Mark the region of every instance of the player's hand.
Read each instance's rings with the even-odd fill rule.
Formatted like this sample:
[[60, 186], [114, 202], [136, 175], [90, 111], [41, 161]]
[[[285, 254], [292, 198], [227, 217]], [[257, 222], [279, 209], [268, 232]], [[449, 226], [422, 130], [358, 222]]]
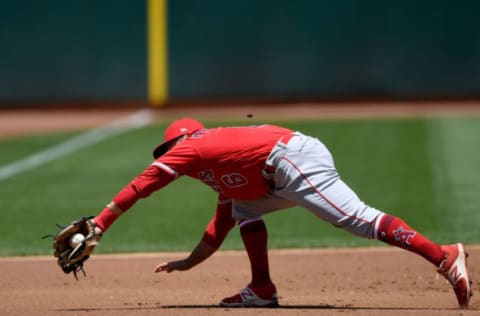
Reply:
[[164, 271], [168, 273], [175, 271], [183, 271], [188, 270], [202, 262], [216, 251], [216, 248], [212, 247], [207, 244], [202, 240], [199, 243], [189, 256], [183, 259], [174, 261], [166, 262], [160, 264], [156, 266], [154, 272], [156, 273]]
[[174, 271], [183, 271], [187, 270], [191, 268], [191, 266], [186, 259], [181, 259], [183, 260], [178, 260], [169, 262], [165, 262], [160, 264], [156, 266], [154, 272], [156, 273], [166, 271], [164, 272], [170, 273]]

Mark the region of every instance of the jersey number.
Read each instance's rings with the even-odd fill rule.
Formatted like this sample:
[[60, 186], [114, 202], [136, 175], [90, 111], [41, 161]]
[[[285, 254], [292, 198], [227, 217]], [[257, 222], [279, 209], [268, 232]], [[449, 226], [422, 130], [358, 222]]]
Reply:
[[247, 184], [248, 182], [247, 178], [242, 175], [243, 174], [237, 173], [230, 173], [232, 174], [223, 175], [221, 178], [222, 182], [227, 186], [231, 188], [235, 188], [243, 186]]

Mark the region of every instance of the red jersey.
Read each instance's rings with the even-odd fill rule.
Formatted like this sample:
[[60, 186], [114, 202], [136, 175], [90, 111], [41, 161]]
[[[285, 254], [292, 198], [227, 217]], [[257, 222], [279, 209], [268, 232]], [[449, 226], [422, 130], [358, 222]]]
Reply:
[[155, 164], [161, 168], [163, 164], [176, 172], [175, 176], [187, 175], [203, 182], [219, 193], [227, 197], [238, 199], [256, 199], [269, 192], [270, 184], [262, 177], [262, 171], [265, 166], [265, 162], [273, 147], [279, 139], [293, 131], [284, 128], [267, 125], [262, 126], [217, 128], [200, 130], [178, 144], [158, 159]]
[[[219, 193], [219, 198], [216, 211], [208, 225], [202, 240], [213, 247], [218, 248], [235, 223], [231, 215], [232, 204], [230, 199], [257, 199], [266, 194], [270, 189], [270, 184], [264, 179], [262, 171], [265, 167], [266, 160], [274, 146], [280, 139], [292, 133], [290, 129], [269, 125], [260, 126], [215, 128], [200, 130], [191, 135], [186, 136], [183, 140], [157, 159], [118, 193], [112, 201], [125, 213], [138, 199], [146, 197], [156, 190], [160, 189], [180, 176], [187, 175], [203, 182]], [[97, 216], [96, 221], [105, 227], [105, 220]]]
[[224, 196], [229, 198], [250, 200], [259, 198], [267, 193], [270, 189], [270, 184], [263, 178], [262, 171], [265, 166], [265, 162], [275, 144], [284, 136], [294, 132], [286, 128], [269, 125], [258, 126], [217, 128], [200, 130], [193, 134], [188, 136], [165, 154], [160, 157], [148, 168], [121, 191], [113, 200], [124, 212], [140, 198], [144, 198], [180, 176], [187, 175], [202, 181]]

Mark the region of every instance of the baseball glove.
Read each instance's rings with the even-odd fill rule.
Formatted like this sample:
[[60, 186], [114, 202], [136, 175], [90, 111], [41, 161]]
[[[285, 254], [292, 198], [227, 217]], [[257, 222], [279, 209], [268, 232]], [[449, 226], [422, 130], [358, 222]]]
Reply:
[[[77, 220], [73, 221], [69, 226], [63, 227], [57, 224], [57, 226], [61, 229], [59, 233], [55, 235], [48, 235], [44, 237], [50, 236], [54, 239], [53, 243], [54, 255], [57, 259], [57, 263], [66, 274], [73, 272], [74, 276], [78, 280], [77, 274], [80, 270], [85, 275], [83, 268], [84, 263], [88, 258], [100, 240], [102, 234], [95, 234], [95, 225], [92, 220], [93, 216], [89, 217], [83, 217]], [[86, 237], [85, 239], [72, 248], [70, 241], [73, 235], [79, 233]]]

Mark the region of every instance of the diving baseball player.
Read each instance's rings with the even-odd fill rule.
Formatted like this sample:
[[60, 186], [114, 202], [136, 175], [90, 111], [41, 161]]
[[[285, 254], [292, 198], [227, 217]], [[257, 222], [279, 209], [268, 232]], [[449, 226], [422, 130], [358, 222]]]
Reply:
[[277, 290], [270, 276], [267, 245], [267, 231], [262, 218], [267, 213], [298, 205], [308, 210], [329, 223], [364, 238], [376, 239], [420, 255], [433, 264], [437, 269], [451, 284], [461, 307], [467, 307], [472, 293], [467, 268], [467, 257], [463, 244], [441, 245], [434, 243], [399, 218], [376, 209], [364, 203], [339, 177], [331, 154], [320, 140], [283, 127], [268, 125], [237, 127], [222, 127], [206, 129], [201, 123], [193, 119], [185, 118], [173, 122], [165, 131], [164, 142], [155, 149], [153, 163], [123, 188], [103, 210], [93, 220], [99, 234], [106, 231], [113, 222], [139, 200], [162, 188], [181, 176], [187, 175], [204, 183], [218, 193], [217, 207], [199, 243], [187, 258], [159, 264], [155, 269], [156, 273], [188, 270], [205, 260], [217, 250], [230, 230], [237, 224], [251, 265], [251, 281], [241, 292], [223, 299], [219, 305], [230, 307], [263, 306], [278, 306]]

